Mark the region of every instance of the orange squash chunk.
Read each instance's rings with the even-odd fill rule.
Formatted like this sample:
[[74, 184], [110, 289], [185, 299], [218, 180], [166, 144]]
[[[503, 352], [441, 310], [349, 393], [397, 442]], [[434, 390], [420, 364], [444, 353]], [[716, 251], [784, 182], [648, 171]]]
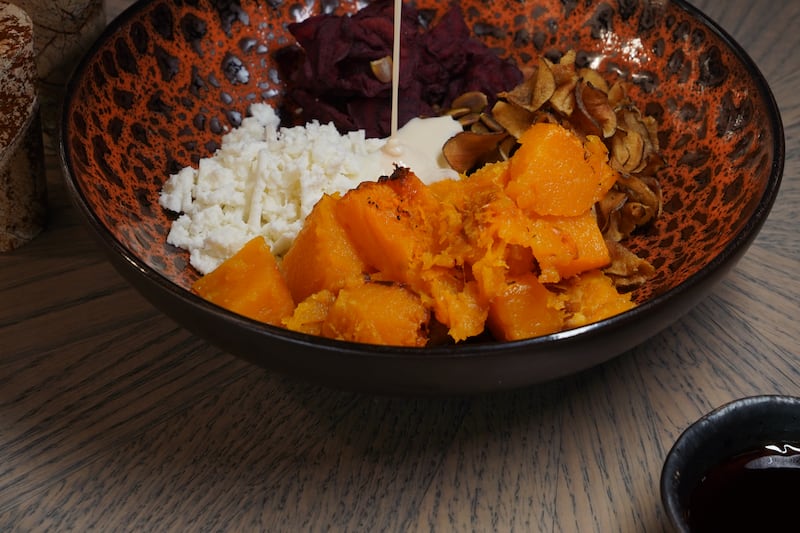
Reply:
[[438, 322], [446, 326], [449, 334], [456, 342], [481, 334], [484, 330], [488, 311], [488, 303], [482, 295], [476, 280], [466, 281], [459, 279], [453, 270], [432, 269], [423, 273], [427, 284], [425, 299], [431, 307]]
[[296, 306], [292, 315], [283, 319], [283, 325], [288, 329], [295, 331], [312, 335], [322, 335], [322, 326], [328, 315], [330, 309], [336, 298], [335, 294], [328, 290], [322, 290], [311, 295], [301, 302]]
[[554, 283], [588, 270], [604, 267], [610, 263], [610, 257], [608, 249], [593, 212], [589, 211], [581, 215], [574, 217], [543, 217], [531, 219], [534, 236], [531, 241], [531, 248], [540, 268], [541, 272], [539, 280], [543, 283]]
[[493, 185], [503, 190], [508, 183], [510, 178], [509, 172], [510, 166], [509, 160], [503, 160], [491, 163], [485, 165], [471, 174], [466, 181], [480, 187], [484, 188]]
[[365, 182], [345, 194], [337, 203], [335, 209], [337, 219], [347, 233], [350, 240], [369, 270], [382, 272], [388, 279], [399, 281], [409, 281], [409, 270], [419, 266], [424, 254], [433, 248], [435, 223], [430, 219], [435, 215], [437, 203], [430, 191], [414, 174], [403, 168], [391, 178], [377, 182]]
[[605, 319], [633, 308], [635, 304], [631, 300], [630, 293], [619, 293], [610, 278], [598, 270], [584, 273], [565, 284], [566, 289], [562, 296], [565, 302], [565, 308], [569, 314], [564, 326], [571, 327], [577, 327]]
[[513, 276], [530, 272], [534, 270], [535, 260], [531, 248], [523, 245], [509, 245], [505, 251], [505, 261], [507, 268], [507, 272], [509, 276]]
[[432, 192], [440, 201], [454, 205], [459, 210], [465, 209], [467, 201], [476, 193], [484, 193], [491, 190], [502, 192], [509, 180], [509, 164], [507, 160], [486, 164], [464, 179], [448, 179], [432, 183], [429, 187]]
[[244, 247], [214, 270], [197, 280], [191, 287], [194, 292], [205, 299], [229, 310], [259, 321], [274, 325], [281, 325], [282, 318], [292, 314], [294, 307], [294, 301], [275, 259], [263, 237], [257, 237], [250, 240]]
[[616, 174], [608, 164], [607, 150], [599, 138], [590, 135], [585, 143], [572, 132], [556, 124], [539, 123], [530, 127], [519, 139], [521, 145], [510, 160], [509, 173], [511, 177], [505, 191], [523, 210], [540, 215], [567, 216], [581, 215], [592, 207], [615, 184]]
[[[484, 300], [488, 302], [494, 294], [503, 288], [508, 267], [506, 263], [506, 248], [516, 245], [527, 245], [532, 235], [529, 217], [503, 192], [501, 174], [505, 173], [507, 163], [488, 164], [468, 178], [457, 182], [451, 186], [450, 196], [460, 217], [459, 224], [450, 224], [446, 253], [452, 255], [452, 264], [469, 266], [466, 272], [474, 278]], [[528, 272], [534, 267], [532, 259], [528, 265]]]
[[535, 337], [559, 331], [563, 328], [564, 320], [557, 296], [546, 289], [538, 280], [535, 274], [529, 273], [510, 278], [504, 291], [495, 297], [490, 306], [487, 324], [494, 337], [499, 340], [508, 341]]
[[355, 342], [400, 346], [424, 346], [427, 342], [427, 330], [430, 314], [418, 296], [400, 285], [377, 283], [366, 283], [360, 286], [344, 288], [340, 290], [322, 325], [322, 335], [331, 338]]
[[336, 197], [324, 195], [315, 206], [305, 221], [302, 229], [283, 258], [282, 267], [288, 287], [295, 301], [301, 302], [311, 295], [325, 289], [334, 292], [345, 286], [362, 281], [366, 266], [351, 243], [346, 231], [339, 223], [335, 215]]

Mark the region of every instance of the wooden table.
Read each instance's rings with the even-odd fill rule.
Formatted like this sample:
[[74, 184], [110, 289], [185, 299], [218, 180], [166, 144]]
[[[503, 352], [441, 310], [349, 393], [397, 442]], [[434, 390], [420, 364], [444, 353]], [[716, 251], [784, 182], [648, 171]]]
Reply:
[[[760, 66], [776, 94], [786, 128], [787, 157], [783, 187], [773, 211], [756, 242], [735, 269], [699, 307], [668, 330], [621, 357], [579, 375], [524, 390], [484, 396], [437, 399], [381, 398], [318, 388], [252, 367], [187, 333], [151, 306], [112, 270], [67, 199], [55, 158], [48, 157], [51, 219], [47, 232], [11, 254], [0, 255], [0, 530], [153, 531], [449, 530], [642, 532], [669, 529], [657, 490], [663, 457], [682, 430], [705, 411], [738, 397], [766, 393], [800, 395], [800, 281], [800, 214], [800, 3], [793, 0], [703, 0], [696, 3], [735, 36]], [[108, 1], [108, 15], [118, 14], [131, 0]]]

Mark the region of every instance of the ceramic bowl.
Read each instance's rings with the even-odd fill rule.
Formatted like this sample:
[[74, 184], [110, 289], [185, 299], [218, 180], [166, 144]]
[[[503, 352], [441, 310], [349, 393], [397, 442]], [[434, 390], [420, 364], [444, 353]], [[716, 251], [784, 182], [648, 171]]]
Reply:
[[[681, 532], [698, 531], [698, 520], [691, 513], [706, 515], [717, 512], [715, 504], [712, 509], [697, 508], [692, 493], [713, 470], [731, 464], [735, 458], [769, 447], [785, 448], [788, 443], [795, 459], [800, 440], [800, 398], [776, 395], [765, 395], [738, 399], [717, 408], [690, 425], [678, 438], [666, 457], [661, 476], [661, 499], [667, 514], [675, 528]], [[766, 509], [759, 508], [759, 497], [751, 496], [744, 502], [731, 500], [723, 503], [721, 516], [708, 516], [715, 525], [709, 530], [732, 531], [722, 525], [738, 512], [743, 512], [733, 529], [745, 531], [771, 530], [768, 525], [779, 519], [778, 504], [780, 487], [774, 485], [770, 496], [773, 500]], [[754, 515], [757, 523], [754, 529], [744, 524]], [[724, 478], [729, 484], [736, 472], [730, 469]], [[795, 482], [800, 478], [800, 471], [794, 465]], [[771, 464], [775, 465], [780, 454], [773, 454]], [[793, 514], [796, 505], [792, 503], [788, 514]], [[794, 489], [785, 498], [793, 499]], [[752, 478], [748, 478], [749, 485], [756, 486]], [[718, 492], [722, 496], [726, 491], [721, 488]], [[781, 479], [772, 474], [770, 480]]]
[[[410, 349], [353, 344], [297, 334], [247, 320], [202, 301], [187, 289], [198, 275], [188, 267], [187, 254], [165, 243], [171, 217], [158, 204], [158, 192], [169, 175], [214, 153], [224, 132], [238, 125], [254, 100], [281, 104], [283, 89], [272, 53], [293, 41], [286, 25], [316, 12], [352, 12], [358, 2], [264, 2], [260, 0], [141, 0], [113, 21], [83, 60], [68, 85], [62, 123], [62, 160], [72, 197], [119, 271], [159, 309], [187, 328], [220, 347], [268, 369], [342, 388], [408, 394], [476, 392], [520, 387], [571, 374], [615, 357], [665, 328], [694, 306], [745, 252], [766, 219], [780, 186], [784, 155], [783, 133], [777, 105], [762, 75], [740, 46], [704, 15], [683, 1], [567, 2], [556, 0], [460, 0], [468, 26], [493, 49], [525, 66], [542, 56], [576, 50], [579, 64], [592, 65], [610, 78], [630, 81], [634, 102], [660, 120], [659, 136], [667, 166], [660, 176], [665, 202], [661, 220], [629, 244], [658, 269], [655, 278], [634, 294], [639, 307], [614, 318], [576, 329], [529, 340], [505, 343], [486, 342], [424, 349]], [[418, 0], [416, 6], [434, 14], [443, 8], [436, 0]]]

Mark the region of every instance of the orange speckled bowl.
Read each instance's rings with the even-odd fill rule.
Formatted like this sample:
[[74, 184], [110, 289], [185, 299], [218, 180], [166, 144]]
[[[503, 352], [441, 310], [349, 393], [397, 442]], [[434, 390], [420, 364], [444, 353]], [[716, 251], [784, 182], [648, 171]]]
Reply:
[[[254, 322], [209, 304], [187, 290], [197, 275], [188, 265], [187, 254], [165, 243], [172, 216], [158, 205], [159, 189], [170, 174], [215, 152], [224, 131], [238, 125], [252, 102], [265, 100], [279, 106], [283, 89], [273, 53], [293, 41], [286, 25], [314, 13], [352, 11], [359, 2], [347, 0], [296, 3], [277, 0], [140, 0], [111, 24], [79, 66], [69, 84], [62, 125], [62, 158], [71, 195], [121, 273], [164, 313], [221, 348], [264, 367], [337, 387], [387, 393], [415, 394], [476, 392], [519, 387], [567, 375], [611, 359], [660, 331], [695, 305], [742, 255], [760, 230], [778, 192], [783, 169], [784, 138], [778, 109], [764, 78], [745, 52], [711, 21], [684, 1], [460, 0], [469, 27], [489, 46], [523, 66], [544, 54], [557, 56], [575, 48], [579, 64], [595, 66], [613, 79], [624, 78], [633, 84], [632, 97], [640, 107], [660, 119], [659, 137], [668, 167], [659, 175], [665, 200], [663, 217], [648, 231], [638, 235], [631, 246], [657, 268], [657, 277], [636, 293], [638, 308], [602, 322], [544, 337], [508, 343], [489, 342], [420, 349], [362, 345], [313, 337]], [[418, 0], [415, 5], [430, 16], [443, 6], [437, 0]]]

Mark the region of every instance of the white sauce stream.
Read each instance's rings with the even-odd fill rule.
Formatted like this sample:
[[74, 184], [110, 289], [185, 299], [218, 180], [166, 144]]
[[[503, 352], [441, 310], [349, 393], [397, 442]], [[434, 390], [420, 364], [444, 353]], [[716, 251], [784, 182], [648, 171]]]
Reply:
[[398, 114], [399, 92], [399, 77], [401, 33], [402, 0], [394, 0], [393, 40], [392, 73], [392, 97], [391, 120], [391, 134], [396, 135], [398, 128]]
[[379, 155], [379, 175], [390, 175], [395, 165], [409, 167], [425, 184], [448, 178], [458, 178], [458, 173], [451, 169], [444, 159], [441, 148], [447, 140], [461, 130], [460, 124], [448, 117], [422, 119], [414, 118], [398, 131], [401, 32], [402, 22], [402, 0], [394, 0], [392, 72], [391, 135], [387, 140]]

